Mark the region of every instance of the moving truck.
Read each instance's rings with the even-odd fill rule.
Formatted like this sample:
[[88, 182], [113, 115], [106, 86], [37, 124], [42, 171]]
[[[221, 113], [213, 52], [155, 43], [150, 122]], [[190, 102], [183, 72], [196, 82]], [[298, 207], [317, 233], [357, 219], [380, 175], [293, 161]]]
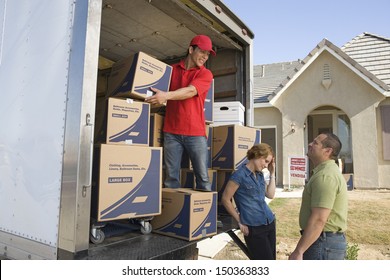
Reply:
[[146, 235], [137, 232], [114, 239], [109, 239], [98, 245], [90, 242], [91, 229], [92, 175], [96, 139], [99, 135], [99, 126], [94, 122], [102, 119], [98, 100], [106, 98], [108, 77], [114, 63], [141, 52], [148, 54], [165, 63], [170, 64], [184, 57], [191, 38], [198, 34], [208, 35], [216, 48], [217, 56], [210, 58], [206, 65], [214, 74], [214, 101], [240, 101], [245, 107], [245, 125], [252, 126], [252, 87], [253, 82], [252, 43], [254, 35], [248, 28], [221, 0], [97, 0], [19, 0], [15, 1], [0, 1], [0, 242], [0, 257], [12, 259], [197, 259], [196, 243], [151, 233]]

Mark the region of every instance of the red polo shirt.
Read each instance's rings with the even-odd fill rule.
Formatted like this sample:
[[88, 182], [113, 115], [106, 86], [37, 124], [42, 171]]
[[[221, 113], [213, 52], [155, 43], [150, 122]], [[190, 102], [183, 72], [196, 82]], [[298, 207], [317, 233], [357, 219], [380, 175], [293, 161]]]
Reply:
[[211, 71], [204, 67], [197, 67], [185, 70], [184, 60], [179, 63], [172, 65], [173, 68], [170, 87], [170, 91], [191, 85], [196, 88], [198, 94], [190, 98], [183, 100], [168, 100], [166, 107], [166, 110], [164, 122], [164, 132], [189, 136], [206, 136], [205, 129], [204, 104], [206, 96], [213, 78]]

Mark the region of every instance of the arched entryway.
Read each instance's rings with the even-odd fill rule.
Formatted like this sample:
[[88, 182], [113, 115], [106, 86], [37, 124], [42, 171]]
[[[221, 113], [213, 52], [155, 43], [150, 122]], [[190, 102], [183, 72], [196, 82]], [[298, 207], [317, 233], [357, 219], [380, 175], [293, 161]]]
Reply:
[[[305, 152], [306, 154], [308, 144], [320, 133], [332, 132], [338, 136], [342, 143], [342, 148], [339, 156], [341, 164], [340, 168], [343, 174], [353, 174], [353, 159], [351, 129], [351, 123], [349, 118], [341, 109], [331, 106], [323, 106], [314, 110], [307, 116], [305, 134]], [[309, 166], [309, 175], [313, 167], [310, 161]]]

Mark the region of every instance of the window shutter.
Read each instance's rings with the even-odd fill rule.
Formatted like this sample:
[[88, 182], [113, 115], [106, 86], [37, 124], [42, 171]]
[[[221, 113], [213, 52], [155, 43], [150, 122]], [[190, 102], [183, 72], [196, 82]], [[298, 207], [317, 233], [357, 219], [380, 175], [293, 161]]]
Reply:
[[380, 107], [381, 113], [382, 125], [383, 155], [383, 159], [386, 160], [390, 160], [390, 105], [385, 105]]

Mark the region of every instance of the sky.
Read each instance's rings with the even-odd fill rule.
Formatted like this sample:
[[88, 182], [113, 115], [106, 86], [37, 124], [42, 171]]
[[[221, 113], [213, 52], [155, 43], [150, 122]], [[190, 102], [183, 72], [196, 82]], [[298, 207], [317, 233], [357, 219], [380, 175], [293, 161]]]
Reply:
[[221, 0], [234, 14], [240, 18], [255, 35], [253, 42], [253, 49], [254, 65], [293, 61], [305, 58], [316, 45], [325, 38], [340, 48], [355, 37], [366, 32], [390, 38], [390, 0], [328, 0], [324, 1], [302, 0]]

